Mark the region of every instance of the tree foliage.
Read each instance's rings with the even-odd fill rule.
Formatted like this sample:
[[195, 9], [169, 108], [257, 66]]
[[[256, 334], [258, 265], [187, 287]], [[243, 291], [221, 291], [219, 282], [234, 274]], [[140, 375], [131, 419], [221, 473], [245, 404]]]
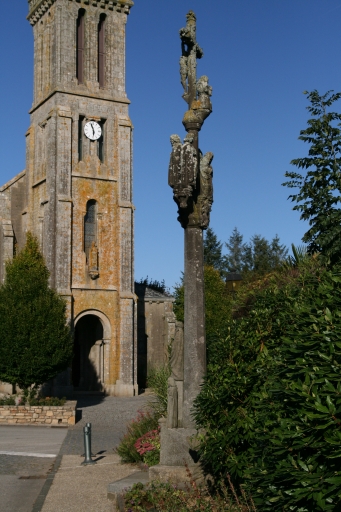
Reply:
[[244, 275], [252, 273], [258, 276], [270, 271], [274, 269], [287, 258], [288, 251], [286, 247], [281, 243], [278, 234], [270, 241], [258, 234], [254, 235], [248, 244], [243, 242], [243, 237], [235, 226], [229, 240], [224, 244], [229, 251], [225, 257], [226, 268], [230, 271], [235, 271], [243, 273]]
[[[219, 271], [214, 268], [209, 266], [205, 266], [204, 271], [205, 297], [205, 309], [206, 335], [209, 336], [214, 333], [221, 332], [225, 329], [231, 312], [232, 302], [232, 296], [227, 292], [225, 280], [220, 275]], [[184, 321], [184, 293], [183, 278], [180, 284], [175, 286], [175, 296], [174, 311], [178, 321]]]
[[329, 270], [321, 266], [317, 258], [304, 258], [295, 268], [278, 271], [244, 286], [239, 295], [238, 303], [224, 336], [214, 336], [208, 346], [208, 369], [206, 381], [196, 403], [196, 424], [207, 432], [202, 440], [201, 453], [207, 471], [218, 479], [230, 472], [236, 488], [240, 483], [250, 491], [260, 511], [338, 511], [341, 506], [341, 432], [341, 386], [340, 382], [341, 362], [341, 269]]
[[14, 259], [6, 264], [6, 278], [4, 283], [0, 288], [0, 380], [13, 384], [17, 384], [23, 389], [42, 384], [66, 369], [70, 363], [73, 348], [70, 330], [66, 323], [66, 303], [55, 291], [49, 288], [48, 284], [49, 272], [39, 251], [37, 240], [28, 232], [26, 246], [16, 255]]
[[228, 271], [233, 272], [231, 271], [243, 272], [245, 265], [245, 257], [246, 245], [243, 241], [243, 236], [238, 230], [236, 226], [229, 238], [228, 242], [225, 242], [225, 245], [228, 251], [228, 253], [225, 257], [226, 264]]
[[222, 253], [223, 243], [219, 241], [217, 236], [214, 232], [212, 228], [208, 228], [204, 236], [204, 264], [218, 270], [222, 276], [226, 271], [226, 265], [225, 260]]
[[308, 120], [308, 127], [300, 132], [299, 139], [306, 143], [310, 146], [308, 156], [295, 159], [290, 162], [299, 169], [306, 170], [306, 175], [295, 172], [287, 172], [285, 176], [291, 179], [282, 185], [292, 188], [297, 188], [298, 192], [288, 197], [297, 204], [292, 208], [301, 212], [301, 219], [307, 221], [310, 227], [301, 240], [308, 244], [309, 253], [321, 252], [323, 257], [332, 263], [339, 262], [341, 254], [341, 211], [340, 207], [341, 195], [341, 114], [330, 111], [330, 107], [341, 97], [341, 93], [333, 94], [332, 90], [322, 96], [315, 90], [310, 93], [306, 92], [310, 104], [307, 108], [313, 117]]

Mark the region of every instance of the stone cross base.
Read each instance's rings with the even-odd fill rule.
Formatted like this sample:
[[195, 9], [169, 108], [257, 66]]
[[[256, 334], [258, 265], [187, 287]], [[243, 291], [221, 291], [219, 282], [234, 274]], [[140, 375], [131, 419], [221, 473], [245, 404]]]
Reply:
[[204, 476], [199, 461], [198, 454], [196, 450], [196, 440], [197, 430], [186, 428], [167, 428], [166, 419], [162, 418], [159, 422], [161, 429], [161, 441], [160, 464], [149, 468], [149, 480], [159, 480], [165, 482], [171, 482], [175, 484], [181, 484], [193, 480], [197, 483], [204, 483]]
[[160, 465], [153, 466], [149, 468], [149, 481], [156, 480], [165, 483], [171, 483], [176, 485], [181, 488], [184, 483], [188, 483], [192, 478], [197, 482], [197, 481], [193, 476], [191, 471], [191, 479], [189, 476], [188, 472], [184, 466], [167, 466], [158, 464]]

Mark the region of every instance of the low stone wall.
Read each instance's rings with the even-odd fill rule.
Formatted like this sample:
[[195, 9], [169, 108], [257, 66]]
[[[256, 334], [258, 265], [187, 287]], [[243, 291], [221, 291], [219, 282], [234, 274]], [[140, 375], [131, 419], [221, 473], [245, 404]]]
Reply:
[[50, 425], [67, 427], [68, 426], [75, 425], [76, 419], [76, 411], [77, 401], [68, 401], [62, 406], [12, 406], [14, 405], [4, 406], [0, 405], [0, 425], [21, 424]]

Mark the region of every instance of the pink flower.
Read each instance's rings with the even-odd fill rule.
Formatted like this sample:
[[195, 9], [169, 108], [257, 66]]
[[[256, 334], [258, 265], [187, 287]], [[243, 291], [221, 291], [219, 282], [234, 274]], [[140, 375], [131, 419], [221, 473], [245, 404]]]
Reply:
[[148, 432], [138, 439], [134, 445], [137, 451], [140, 455], [144, 455], [147, 452], [155, 450], [160, 449], [160, 434], [159, 429]]

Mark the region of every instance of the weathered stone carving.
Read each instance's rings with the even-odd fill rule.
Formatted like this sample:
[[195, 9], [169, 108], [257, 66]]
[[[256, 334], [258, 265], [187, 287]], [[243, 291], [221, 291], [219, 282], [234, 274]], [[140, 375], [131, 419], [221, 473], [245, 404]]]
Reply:
[[174, 378], [170, 377], [168, 380], [168, 390], [167, 413], [167, 428], [178, 428], [178, 389]]
[[212, 206], [213, 200], [213, 169], [211, 165], [212, 161], [214, 157], [213, 153], [207, 152], [206, 154], [201, 156], [200, 165], [200, 194], [198, 199], [198, 203], [200, 204], [201, 221], [201, 225], [203, 229], [207, 228], [209, 224], [210, 218], [210, 214]]
[[206, 108], [210, 110], [211, 112], [212, 108], [210, 98], [212, 95], [213, 88], [209, 85], [209, 78], [205, 75], [198, 79], [197, 84], [198, 101], [202, 104], [202, 108]]
[[197, 152], [193, 145], [194, 136], [191, 132], [184, 138], [184, 144], [181, 144], [181, 138], [177, 135], [171, 135], [172, 152], [170, 158], [168, 178], [169, 185], [173, 188], [173, 197], [179, 208], [179, 221], [184, 226], [187, 224], [188, 208], [198, 205], [196, 218], [192, 213], [192, 221], [197, 220], [198, 225], [204, 229], [208, 228], [210, 217], [209, 216], [213, 202], [213, 186], [212, 182], [213, 174], [213, 169], [211, 165], [214, 155], [210, 152], [200, 156], [200, 171], [198, 174]]
[[207, 76], [202, 76], [198, 81], [196, 85], [197, 99], [194, 99], [191, 104], [191, 108], [186, 112], [183, 119], [183, 123], [185, 126], [189, 123], [196, 123], [200, 129], [206, 118], [211, 114], [212, 110], [212, 106], [210, 98], [212, 95], [212, 88], [209, 84], [209, 80]]
[[195, 190], [198, 171], [197, 151], [193, 146], [194, 136], [190, 132], [184, 139], [184, 143], [182, 146], [180, 137], [176, 135], [171, 136], [172, 151], [170, 159], [169, 170], [169, 185], [173, 188], [174, 198], [179, 207], [185, 209], [188, 205], [188, 200], [192, 195], [194, 188]]
[[173, 189], [179, 181], [181, 174], [181, 157], [182, 145], [181, 138], [177, 135], [171, 135], [170, 140], [172, 147], [172, 151], [170, 159], [168, 177], [168, 183]]
[[98, 250], [97, 246], [95, 242], [92, 242], [92, 244], [89, 253], [89, 265], [88, 263], [89, 272], [91, 279], [95, 279], [99, 277], [98, 264]]
[[170, 357], [171, 373], [172, 378], [177, 381], [182, 381], [184, 377], [184, 351], [183, 328], [183, 323], [177, 321], [175, 325], [175, 333], [174, 338], [172, 342], [171, 353]]
[[182, 55], [180, 59], [180, 68], [181, 82], [184, 89], [183, 99], [188, 103], [189, 107], [195, 97], [195, 92], [194, 90], [196, 82], [196, 74], [197, 60], [203, 57], [203, 51], [198, 44], [196, 40], [196, 17], [193, 11], [189, 11], [187, 15], [187, 22], [186, 27], [180, 30], [180, 35], [182, 43]]
[[[196, 40], [196, 16], [192, 10], [187, 15], [187, 22], [186, 27], [181, 29], [180, 33], [182, 54], [180, 60], [180, 78], [184, 92], [183, 96], [189, 107], [184, 116], [183, 123], [188, 133], [182, 145], [179, 135], [171, 135], [172, 152], [170, 160], [168, 178], [169, 185], [173, 188], [173, 197], [178, 206], [178, 219], [183, 228], [190, 227], [207, 228], [209, 224], [209, 216], [213, 202], [212, 171], [210, 164], [213, 158], [213, 153], [208, 153], [202, 158], [198, 143], [198, 134], [205, 120], [212, 113], [212, 105], [211, 101], [212, 91], [208, 78], [205, 74], [197, 80], [196, 75], [197, 59], [203, 57], [203, 52]], [[199, 167], [203, 167], [202, 172]]]

